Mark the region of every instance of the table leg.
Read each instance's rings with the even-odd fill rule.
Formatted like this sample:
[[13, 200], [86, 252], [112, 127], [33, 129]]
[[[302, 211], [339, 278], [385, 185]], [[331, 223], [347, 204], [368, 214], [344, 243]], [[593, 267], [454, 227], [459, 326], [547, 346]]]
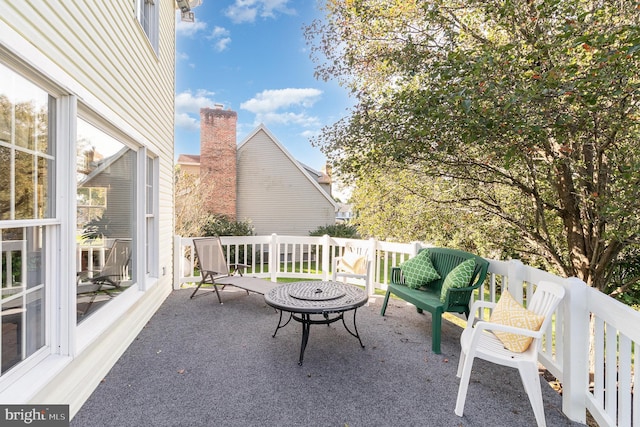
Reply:
[[362, 342], [357, 329], [356, 320], [356, 316], [357, 308], [353, 310], [353, 324], [355, 333], [350, 330], [346, 323], [344, 319], [344, 315], [342, 315], [342, 321], [345, 328], [350, 334], [358, 339], [361, 346], [363, 348], [365, 347]]
[[279, 329], [285, 327], [291, 320], [293, 315], [290, 311], [290, 315], [288, 320], [283, 324], [282, 323], [282, 315], [283, 311], [282, 310], [278, 310], [280, 311], [280, 315], [278, 324], [274, 333], [271, 337], [275, 337]]
[[309, 336], [311, 321], [309, 314], [302, 314], [301, 322], [302, 326], [302, 338], [299, 362], [300, 367], [303, 363], [304, 354], [308, 340]]

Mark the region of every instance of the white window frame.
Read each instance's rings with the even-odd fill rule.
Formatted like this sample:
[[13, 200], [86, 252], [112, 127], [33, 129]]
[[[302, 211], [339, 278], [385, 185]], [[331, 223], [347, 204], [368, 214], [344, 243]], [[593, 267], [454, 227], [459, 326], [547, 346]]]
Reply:
[[153, 49], [157, 56], [159, 49], [159, 7], [161, 0], [136, 0], [136, 16]]
[[158, 238], [159, 230], [158, 226], [159, 194], [159, 157], [153, 155], [144, 148], [144, 153], [139, 156], [144, 159], [144, 196], [145, 205], [143, 210], [144, 214], [145, 242], [145, 283], [151, 279], [157, 279], [159, 276], [159, 242]]
[[[29, 393], [24, 386], [25, 382], [20, 380], [30, 375], [31, 370], [50, 356], [64, 356], [70, 353], [72, 346], [72, 335], [70, 329], [69, 316], [60, 316], [60, 313], [71, 312], [70, 299], [76, 297], [69, 287], [54, 286], [58, 283], [75, 283], [75, 264], [68, 268], [60, 268], [61, 255], [68, 248], [63, 237], [65, 228], [69, 226], [67, 207], [69, 190], [67, 184], [71, 181], [61, 177], [58, 171], [67, 170], [70, 164], [68, 155], [75, 144], [70, 144], [75, 138], [75, 127], [76, 97], [68, 94], [60, 88], [19, 62], [13, 60], [9, 54], [2, 59], [2, 64], [40, 88], [55, 98], [54, 127], [53, 141], [55, 145], [53, 153], [53, 167], [48, 176], [53, 180], [51, 198], [53, 213], [51, 218], [45, 218], [2, 221], [2, 228], [44, 227], [46, 245], [43, 255], [47, 260], [43, 273], [45, 322], [44, 328], [44, 345], [0, 377], [0, 401], [6, 390], [13, 396]], [[38, 380], [34, 378], [31, 385], [35, 387]]]

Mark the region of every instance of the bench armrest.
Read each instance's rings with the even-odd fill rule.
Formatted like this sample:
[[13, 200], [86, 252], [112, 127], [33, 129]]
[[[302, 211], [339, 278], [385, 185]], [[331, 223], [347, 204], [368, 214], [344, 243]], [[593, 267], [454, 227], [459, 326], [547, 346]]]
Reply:
[[535, 331], [529, 329], [516, 327], [485, 321], [478, 321], [474, 327], [478, 333], [481, 331], [500, 331], [520, 335], [526, 336], [534, 338], [540, 338], [544, 335], [545, 331], [541, 330]]
[[405, 281], [400, 268], [398, 267], [392, 267], [391, 274], [391, 278], [390, 283], [395, 284], [400, 284], [404, 285]]
[[[479, 285], [478, 283], [477, 285], [459, 288], [449, 288], [444, 302], [445, 306], [445, 311], [447, 311], [450, 306], [459, 306], [463, 304], [469, 305], [471, 298], [472, 294]], [[460, 297], [456, 298], [457, 295], [460, 295]]]

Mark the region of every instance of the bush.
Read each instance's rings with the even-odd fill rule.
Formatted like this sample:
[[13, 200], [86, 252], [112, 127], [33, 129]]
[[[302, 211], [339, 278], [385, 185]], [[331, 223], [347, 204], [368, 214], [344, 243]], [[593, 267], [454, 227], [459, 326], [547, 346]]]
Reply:
[[233, 220], [223, 215], [210, 215], [203, 225], [201, 236], [250, 236], [254, 235], [254, 231], [253, 227], [249, 221], [242, 222]]
[[[249, 221], [235, 221], [223, 215], [210, 215], [202, 227], [202, 236], [254, 236], [254, 231], [253, 227]], [[235, 246], [228, 247], [231, 251], [230, 255], [226, 253], [228, 249], [225, 246], [225, 256], [228, 255], [232, 263], [243, 263], [245, 260], [244, 246], [239, 247], [239, 252], [236, 258]], [[250, 252], [246, 258], [246, 262], [251, 263], [252, 255]]]
[[317, 236], [328, 235], [332, 237], [344, 238], [359, 239], [361, 238], [357, 231], [357, 229], [353, 226], [345, 224], [333, 224], [319, 227], [315, 230], [309, 233], [310, 236]]

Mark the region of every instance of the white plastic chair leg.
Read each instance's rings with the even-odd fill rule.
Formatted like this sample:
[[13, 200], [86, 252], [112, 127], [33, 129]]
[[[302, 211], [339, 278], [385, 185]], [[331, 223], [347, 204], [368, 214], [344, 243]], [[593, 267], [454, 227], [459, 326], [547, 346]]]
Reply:
[[541, 390], [540, 380], [536, 366], [532, 364], [526, 364], [518, 367], [521, 378], [526, 392], [529, 398], [537, 423], [538, 427], [546, 427], [546, 421], [544, 413], [544, 409]]
[[[456, 403], [455, 414], [462, 417], [467, 394], [468, 386], [470, 379], [470, 375], [474, 357], [472, 355], [468, 355], [465, 357], [465, 361], [463, 365], [462, 371]], [[462, 355], [461, 358], [462, 361]]]
[[456, 377], [459, 378], [461, 377], [464, 364], [466, 359], [466, 355], [464, 349], [462, 349], [460, 355], [460, 357], [457, 369]]

